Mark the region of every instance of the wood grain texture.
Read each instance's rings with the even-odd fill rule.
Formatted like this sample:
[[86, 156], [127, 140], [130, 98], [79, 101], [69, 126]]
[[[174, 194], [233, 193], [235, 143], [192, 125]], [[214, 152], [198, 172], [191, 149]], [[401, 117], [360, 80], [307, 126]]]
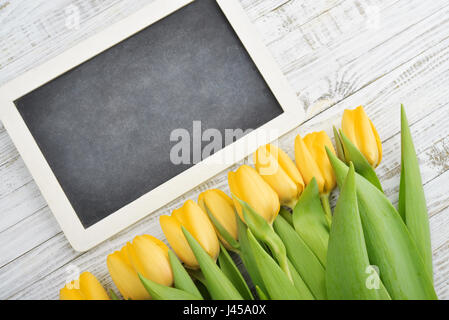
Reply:
[[[435, 285], [440, 298], [449, 300], [449, 126], [449, 5], [448, 1], [314, 0], [241, 0], [242, 5], [264, 38], [267, 45], [298, 95], [298, 105], [307, 109], [308, 121], [279, 140], [279, 145], [292, 157], [295, 134], [319, 130], [330, 132], [333, 124], [338, 126], [344, 109], [362, 104], [377, 127], [383, 141], [384, 159], [377, 171], [387, 194], [393, 203], [397, 202], [400, 167], [399, 104], [405, 104], [420, 163], [429, 210], [434, 260]], [[0, 299], [56, 299], [72, 269], [88, 270], [95, 274], [106, 287], [115, 287], [106, 273], [105, 256], [137, 235], [145, 232], [164, 239], [158, 223], [159, 214], [168, 214], [187, 199], [196, 199], [200, 192], [213, 187], [228, 191], [225, 172], [218, 175], [95, 248], [85, 253], [77, 253], [70, 247], [5, 130], [0, 123], [0, 244]], [[149, 0], [72, 0], [38, 1], [0, 0], [0, 85], [63, 51], [115, 21], [119, 20], [145, 5]], [[80, 25], [78, 29], [66, 28], [67, 11], [73, 4], [79, 9]]]

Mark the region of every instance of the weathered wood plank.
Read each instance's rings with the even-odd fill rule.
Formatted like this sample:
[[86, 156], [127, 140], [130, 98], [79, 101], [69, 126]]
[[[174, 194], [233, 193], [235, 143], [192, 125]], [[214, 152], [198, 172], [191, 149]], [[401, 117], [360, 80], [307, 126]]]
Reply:
[[449, 299], [449, 242], [444, 245], [433, 255], [434, 265], [434, 271], [435, 275], [434, 282], [436, 289], [438, 295], [440, 299], [445, 299], [445, 300]]
[[0, 199], [0, 232], [16, 224], [22, 220], [32, 215], [41, 209], [47, 206], [47, 204], [43, 198], [40, 191], [34, 181], [32, 181], [27, 184], [19, 188], [14, 192], [6, 196], [2, 199]]
[[[35, 66], [45, 61], [72, 46], [81, 40], [103, 29], [107, 26], [131, 14], [152, 0], [136, 0], [132, 1], [112, 0], [58, 0], [56, 1], [33, 1], [23, 2], [15, 1], [6, 7], [4, 12], [0, 12], [0, 20], [2, 24], [0, 31], [0, 43], [4, 44], [1, 49], [0, 62], [1, 74], [0, 85]], [[65, 25], [68, 17], [75, 11], [79, 14], [80, 28], [69, 28]]]
[[[371, 29], [365, 25], [366, 16], [361, 15], [359, 19], [354, 20], [352, 27], [348, 27], [345, 14], [334, 8], [325, 14], [302, 27], [300, 32], [290, 32], [284, 37], [278, 38], [275, 43], [269, 45], [270, 49], [290, 81], [308, 114], [313, 115], [352, 94], [361, 88], [381, 77], [400, 65], [441, 41], [447, 37], [447, 10], [439, 5], [422, 7], [413, 1], [399, 1], [380, 12], [382, 21], [381, 28], [377, 29]], [[357, 7], [350, 7], [350, 11], [357, 12]], [[315, 39], [312, 45], [310, 38]], [[407, 23], [401, 22], [403, 18]]]
[[275, 24], [270, 24], [270, 30], [262, 28], [265, 32], [282, 34], [282, 31], [289, 32], [294, 26], [303, 24], [315, 18], [341, 3], [344, 0], [317, 0], [292, 0], [288, 1], [284, 0], [270, 1], [241, 1], [242, 5], [248, 13], [249, 17], [255, 25], [264, 24], [268, 20], [277, 20]]
[[[7, 1], [0, 1], [1, 8], [0, 13], [0, 22], [2, 26], [0, 30], [0, 85], [35, 66], [53, 57], [82, 40], [133, 13], [154, 0], [135, 0], [131, 1], [115, 0], [56, 0], [54, 1], [35, 1], [31, 2]], [[240, 0], [250, 18], [254, 20], [290, 1], [288, 0]], [[334, 2], [327, 0], [314, 1], [308, 0], [309, 5], [302, 8], [307, 18], [319, 14], [321, 10], [326, 10], [332, 6]], [[78, 28], [69, 28], [66, 23], [68, 17], [75, 11], [79, 13], [80, 24]], [[27, 21], [26, 25], [22, 21]]]

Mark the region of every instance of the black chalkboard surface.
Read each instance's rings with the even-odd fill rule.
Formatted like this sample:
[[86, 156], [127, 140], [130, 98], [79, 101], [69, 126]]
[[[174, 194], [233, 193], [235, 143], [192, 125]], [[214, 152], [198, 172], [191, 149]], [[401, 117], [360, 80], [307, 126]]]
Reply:
[[197, 0], [48, 83], [16, 100], [15, 104], [77, 214], [84, 227], [89, 227], [188, 168], [193, 164], [174, 165], [170, 160], [170, 150], [176, 142], [170, 141], [170, 133], [177, 128], [184, 128], [191, 132], [193, 121], [201, 121], [202, 129], [215, 128], [224, 133], [225, 128], [255, 129], [281, 114], [283, 111], [215, 1], [211, 0]]

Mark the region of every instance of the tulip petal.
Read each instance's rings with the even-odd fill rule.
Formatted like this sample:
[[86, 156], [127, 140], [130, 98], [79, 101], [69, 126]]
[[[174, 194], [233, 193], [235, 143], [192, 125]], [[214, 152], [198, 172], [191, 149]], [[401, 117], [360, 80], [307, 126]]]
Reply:
[[198, 204], [209, 217], [217, 232], [217, 234], [221, 242], [229, 249], [238, 247], [238, 238], [237, 223], [235, 220], [235, 210], [233, 200], [222, 191], [218, 189], [212, 189], [201, 193], [198, 198]]
[[343, 114], [341, 123], [342, 129], [342, 130], [345, 134], [353, 143], [360, 151], [361, 149], [357, 137], [358, 133], [356, 130], [355, 124], [357, 120], [355, 110], [346, 109]]
[[304, 183], [298, 170], [291, 159], [280, 149], [272, 145], [266, 145], [258, 148], [254, 155], [255, 168], [261, 176], [273, 189], [279, 197], [281, 204], [287, 205], [291, 205], [296, 202], [304, 187]]
[[295, 138], [295, 158], [296, 164], [307, 186], [314, 177], [317, 182], [319, 190], [322, 192], [324, 189], [325, 182], [320, 169], [318, 165], [300, 135]]
[[137, 273], [129, 260], [127, 251], [129, 249], [126, 245], [120, 250], [108, 255], [107, 260], [107, 265], [109, 273], [119, 291], [125, 300], [143, 300], [151, 298], [141, 283]]
[[197, 269], [199, 266], [197, 261], [191, 249], [182, 232], [181, 227], [181, 223], [177, 219], [172, 216], [160, 216], [160, 225], [165, 236], [178, 257], [185, 263], [188, 268]]
[[83, 272], [79, 278], [79, 282], [80, 290], [84, 295], [86, 300], [110, 300], [110, 299], [106, 291], [97, 279], [89, 272]]
[[357, 128], [359, 142], [361, 150], [370, 163], [374, 166], [379, 162], [377, 143], [376, 139], [372, 130], [372, 124], [370, 120], [364, 111], [363, 107], [359, 106], [356, 110], [357, 116], [356, 115], [357, 121], [355, 124]]
[[304, 141], [311, 155], [317, 165], [324, 180], [324, 184], [323, 188], [319, 188], [320, 193], [328, 194], [334, 189], [336, 185], [336, 181], [335, 176], [333, 170], [326, 153], [325, 146], [331, 150], [335, 153], [332, 143], [328, 135], [324, 131], [320, 131], [311, 133], [305, 136]]
[[171, 286], [173, 282], [173, 276], [168, 258], [168, 252], [161, 248], [160, 244], [153, 242], [152, 237], [144, 236], [136, 236], [133, 241], [132, 244], [128, 243], [128, 250], [129, 258], [135, 270], [146, 278], [158, 283], [168, 286]]
[[371, 127], [375, 138], [378, 150], [378, 161], [376, 165], [374, 166], [376, 167], [380, 164], [383, 156], [382, 143], [379, 135], [376, 128], [375, 127], [371, 120], [370, 121]]
[[[240, 246], [239, 242], [235, 240], [233, 236], [224, 228], [218, 220], [210, 211], [206, 204], [204, 204], [205, 208], [205, 210], [217, 231], [220, 236], [221, 236], [222, 240], [226, 247], [236, 249], [238, 249]], [[235, 220], [235, 216], [234, 214], [234, 218]]]
[[371, 121], [366, 114], [362, 106], [360, 106], [353, 110], [345, 110], [342, 121], [342, 129], [350, 141], [357, 147], [367, 160], [373, 167], [377, 166], [380, 162], [381, 154], [382, 150], [379, 146], [380, 140], [378, 136], [377, 131], [373, 131], [373, 126]]
[[[279, 211], [280, 205], [278, 196], [274, 190], [267, 184], [254, 168], [242, 164], [236, 172], [234, 181], [240, 186], [237, 189], [240, 194], [235, 194], [230, 183], [231, 192], [241, 199], [248, 203], [270, 224], [272, 223]], [[243, 213], [240, 210], [239, 214]], [[239, 207], [241, 209], [240, 204]]]
[[298, 188], [301, 193], [304, 188], [304, 182], [302, 177], [299, 171], [292, 160], [291, 159], [283, 150], [273, 145], [267, 145], [269, 146], [269, 150], [271, 154], [277, 155], [279, 164], [282, 168], [293, 181], [294, 183], [298, 185]]
[[78, 289], [74, 288], [74, 281], [72, 281], [72, 282], [63, 287], [60, 291], [60, 300], [87, 300], [83, 293]]
[[218, 256], [219, 252], [219, 244], [217, 236], [213, 225], [207, 215], [200, 207], [197, 203], [191, 200], [187, 200], [184, 205], [183, 220], [181, 223], [192, 235], [201, 245], [212, 258], [212, 259], [216, 260]]
[[168, 258], [168, 253], [169, 249], [167, 245], [164, 242], [157, 238], [153, 236], [146, 234], [144, 234], [141, 236], [147, 239], [155, 244], [160, 248], [167, 258]]

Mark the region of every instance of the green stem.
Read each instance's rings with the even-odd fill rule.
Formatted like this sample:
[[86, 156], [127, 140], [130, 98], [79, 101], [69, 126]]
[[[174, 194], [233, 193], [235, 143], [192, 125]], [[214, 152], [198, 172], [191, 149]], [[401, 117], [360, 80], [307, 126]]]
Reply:
[[188, 270], [189, 275], [195, 279], [200, 282], [207, 288], [207, 283], [205, 278], [201, 270], [195, 270], [192, 269]]
[[280, 266], [282, 270], [286, 273], [287, 276], [293, 284], [293, 278], [290, 271], [288, 263], [288, 260], [286, 255], [278, 255], [279, 266]]
[[329, 227], [331, 227], [332, 219], [332, 214], [329, 201], [329, 194], [321, 194], [320, 197], [323, 208], [325, 212], [325, 216], [328, 223]]
[[290, 212], [285, 208], [281, 207], [280, 212], [279, 210], [279, 215], [283, 217], [289, 224], [293, 226], [293, 222], [292, 213]]
[[[282, 244], [282, 248], [276, 245], [276, 241], [268, 241], [267, 243], [270, 248], [270, 249], [278, 262], [280, 267], [285, 273], [289, 279], [293, 282], [293, 278], [291, 274], [288, 262], [288, 260], [285, 248]], [[270, 227], [273, 231], [274, 235], [275, 234], [272, 224]]]
[[114, 290], [110, 289], [109, 292], [109, 294], [111, 298], [111, 300], [120, 300], [118, 296], [117, 295]]

